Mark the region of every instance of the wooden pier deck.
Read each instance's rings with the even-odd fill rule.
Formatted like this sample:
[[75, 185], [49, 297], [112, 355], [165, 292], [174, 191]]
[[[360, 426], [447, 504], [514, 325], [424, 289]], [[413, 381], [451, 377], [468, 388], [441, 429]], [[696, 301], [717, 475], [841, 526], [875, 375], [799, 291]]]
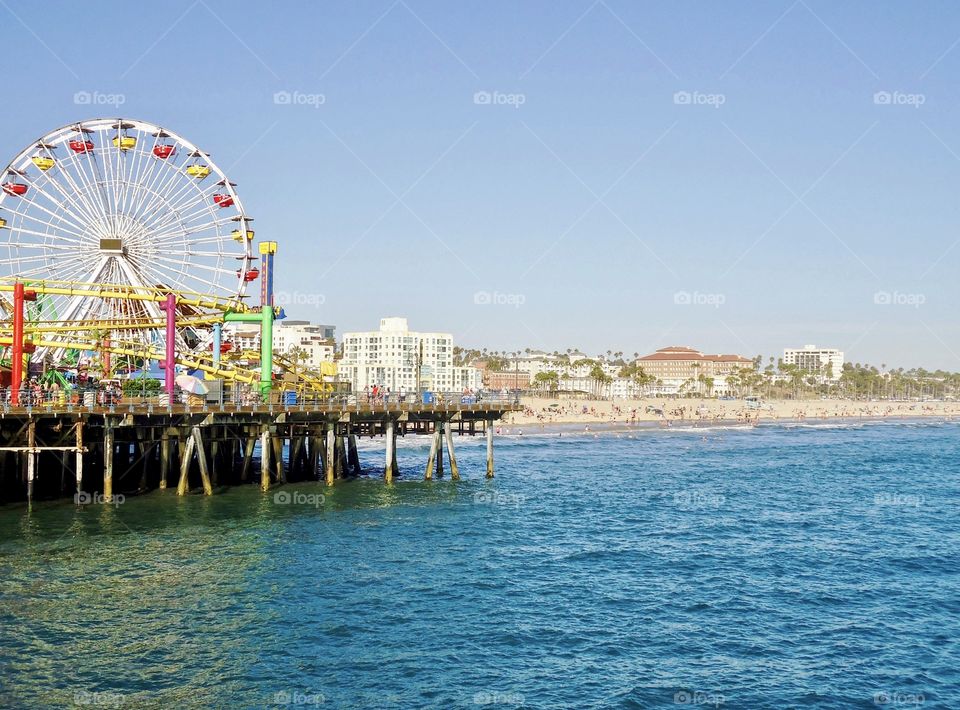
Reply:
[[[453, 435], [485, 435], [487, 440], [486, 476], [493, 477], [493, 424], [520, 406], [509, 400], [434, 403], [330, 401], [283, 405], [278, 403], [253, 405], [215, 404], [165, 406], [142, 400], [120, 401], [108, 406], [48, 403], [33, 407], [4, 407], [0, 412], [0, 503], [73, 496], [80, 503], [175, 486], [180, 496], [196, 490], [210, 495], [217, 487], [257, 483], [265, 490], [284, 482], [316, 480], [332, 486], [339, 480], [372, 472], [390, 482], [399, 474], [396, 457], [396, 437], [411, 434], [431, 435], [431, 447], [423, 469], [409, 474], [429, 479], [444, 476], [445, 460], [452, 479], [459, 479]], [[357, 437], [383, 437], [384, 467], [362, 472], [357, 447]]]

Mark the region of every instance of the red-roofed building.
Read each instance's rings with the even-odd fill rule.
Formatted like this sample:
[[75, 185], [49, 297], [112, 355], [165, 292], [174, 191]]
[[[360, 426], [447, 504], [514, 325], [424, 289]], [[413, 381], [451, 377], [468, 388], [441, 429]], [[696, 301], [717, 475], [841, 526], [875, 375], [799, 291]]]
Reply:
[[696, 382], [701, 374], [714, 380], [712, 391], [715, 394], [724, 394], [727, 389], [725, 380], [726, 376], [741, 368], [753, 369], [755, 363], [750, 359], [736, 354], [705, 354], [695, 349], [684, 346], [670, 346], [639, 358], [637, 363], [645, 372], [661, 381], [665, 392], [676, 392], [685, 383]]

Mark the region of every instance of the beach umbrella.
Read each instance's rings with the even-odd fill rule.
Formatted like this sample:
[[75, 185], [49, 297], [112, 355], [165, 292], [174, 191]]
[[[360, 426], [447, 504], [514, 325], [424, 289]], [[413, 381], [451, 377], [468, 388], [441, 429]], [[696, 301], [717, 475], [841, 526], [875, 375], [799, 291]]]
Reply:
[[196, 377], [189, 375], [178, 375], [175, 380], [176, 384], [185, 391], [192, 394], [202, 395], [208, 393], [209, 389], [205, 383]]

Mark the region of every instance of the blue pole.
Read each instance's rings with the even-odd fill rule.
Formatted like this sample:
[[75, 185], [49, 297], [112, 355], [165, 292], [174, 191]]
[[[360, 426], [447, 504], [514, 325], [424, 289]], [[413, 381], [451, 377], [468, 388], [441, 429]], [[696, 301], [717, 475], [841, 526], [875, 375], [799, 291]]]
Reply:
[[221, 357], [222, 335], [222, 323], [214, 323], [213, 330], [213, 350], [212, 354], [213, 358], [213, 364], [215, 368], [219, 368]]

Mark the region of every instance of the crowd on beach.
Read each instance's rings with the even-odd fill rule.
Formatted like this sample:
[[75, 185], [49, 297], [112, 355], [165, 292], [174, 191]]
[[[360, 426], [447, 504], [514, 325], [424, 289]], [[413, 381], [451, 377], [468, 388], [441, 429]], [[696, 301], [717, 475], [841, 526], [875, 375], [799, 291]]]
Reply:
[[549, 400], [523, 398], [523, 411], [509, 414], [504, 424], [524, 425], [571, 424], [575, 423], [632, 424], [640, 422], [657, 422], [659, 426], [723, 424], [758, 425], [761, 421], [815, 421], [862, 418], [890, 418], [928, 416], [954, 417], [960, 415], [960, 402], [906, 402], [831, 400], [804, 401], [782, 400], [763, 402], [675, 399], [621, 400], [617, 401]]

